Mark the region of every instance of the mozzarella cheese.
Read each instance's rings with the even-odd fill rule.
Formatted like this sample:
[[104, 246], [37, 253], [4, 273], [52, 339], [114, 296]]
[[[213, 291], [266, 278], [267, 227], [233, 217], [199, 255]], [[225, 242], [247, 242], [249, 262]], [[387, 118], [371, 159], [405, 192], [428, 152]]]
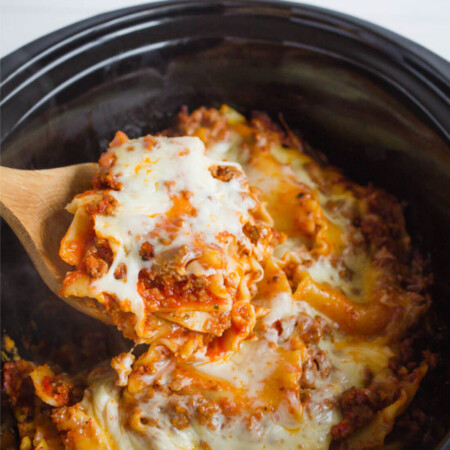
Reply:
[[[329, 366], [333, 369], [326, 375], [318, 372], [313, 378], [314, 384], [308, 404], [294, 415], [289, 408], [292, 402], [298, 406], [298, 393], [293, 396], [278, 390], [278, 379], [290, 370], [300, 376], [302, 364], [302, 355], [299, 351], [294, 359], [289, 349], [288, 337], [292, 336], [296, 321], [310, 320], [317, 312], [305, 302], [295, 300], [288, 292], [258, 299], [258, 303], [271, 310], [260, 320], [266, 325], [256, 341], [242, 343], [240, 350], [217, 362], [196, 362], [188, 363], [190, 378], [203, 377], [220, 382], [222, 393], [231, 399], [245, 398], [245, 405], [237, 416], [226, 416], [218, 409], [210, 421], [213, 427], [200, 423], [194, 416], [193, 406], [198, 400], [195, 394], [186, 395], [168, 394], [155, 391], [149, 396], [144, 392], [134, 394], [135, 410], [126, 405], [121, 390], [114, 382], [114, 377], [109, 373], [92, 382], [81, 404], [84, 410], [109, 434], [112, 448], [138, 449], [150, 446], [155, 450], [176, 449], [197, 449], [206, 444], [216, 450], [273, 448], [282, 449], [327, 449], [331, 440], [330, 429], [342, 419], [337, 403], [339, 396], [351, 386], [363, 386], [369, 368], [375, 375], [385, 367], [393, 353], [389, 348], [374, 341], [349, 343], [338, 336], [333, 341], [329, 338], [321, 340], [318, 347], [324, 354], [323, 367]], [[173, 426], [169, 413], [171, 400], [191, 415], [188, 427], [180, 429]], [[169, 385], [175, 368], [173, 364], [160, 364], [157, 371], [146, 384]], [[274, 405], [275, 409], [256, 420], [254, 426], [249, 427], [245, 415], [265, 405]], [[144, 417], [148, 425], [141, 426], [138, 431], [130, 428], [129, 423], [130, 413]], [[270, 327], [279, 321], [283, 329], [281, 336]], [[275, 397], [267, 400], [268, 387], [275, 392]], [[277, 373], [281, 366], [283, 374]], [[288, 357], [289, 365], [284, 364]]]
[[[235, 271], [236, 262], [223, 250], [233, 241], [253, 254], [258, 254], [258, 248], [253, 246], [243, 231], [243, 227], [250, 219], [250, 210], [256, 207], [256, 202], [250, 194], [248, 184], [239, 163], [223, 162], [219, 166], [233, 169], [236, 176], [225, 182], [213, 176], [210, 169], [218, 163], [205, 154], [205, 147], [201, 140], [195, 137], [170, 138], [158, 137], [150, 140], [143, 138], [129, 141], [110, 149], [114, 156], [114, 163], [110, 170], [120, 189], [107, 191], [113, 199], [114, 208], [112, 213], [94, 215], [94, 230], [97, 238], [108, 240], [114, 256], [113, 261], [106, 274], [90, 282], [90, 296], [98, 298], [104, 293], [114, 295], [122, 310], [134, 313], [137, 319], [135, 328], [138, 337], [146, 337], [145, 323], [148, 313], [145, 309], [145, 303], [137, 288], [140, 272], [158, 263], [165, 265], [176, 252], [182, 253], [182, 261], [176, 268], [178, 276], [224, 276]], [[199, 263], [199, 252], [208, 248], [221, 251], [225, 257], [222, 268]], [[141, 246], [148, 241], [152, 244], [153, 256], [144, 261], [140, 253]], [[93, 194], [75, 199], [77, 206], [99, 199]], [[126, 268], [126, 276], [116, 279], [116, 270], [123, 264]]]

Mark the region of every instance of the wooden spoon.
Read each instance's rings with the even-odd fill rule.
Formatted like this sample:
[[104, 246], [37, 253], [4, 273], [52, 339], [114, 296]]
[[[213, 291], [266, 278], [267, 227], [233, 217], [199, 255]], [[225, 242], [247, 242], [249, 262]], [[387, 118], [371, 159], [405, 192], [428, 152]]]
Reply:
[[[59, 255], [60, 242], [71, 222], [71, 216], [64, 208], [76, 194], [83, 192], [90, 188], [92, 178], [98, 166], [94, 163], [86, 163], [66, 167], [46, 170], [22, 170], [0, 167], [0, 213], [18, 237], [45, 283], [58, 296], [65, 274], [73, 268], [62, 261]], [[111, 323], [110, 319], [105, 315], [93, 307], [74, 297], [66, 298], [60, 298], [78, 310], [104, 322]]]

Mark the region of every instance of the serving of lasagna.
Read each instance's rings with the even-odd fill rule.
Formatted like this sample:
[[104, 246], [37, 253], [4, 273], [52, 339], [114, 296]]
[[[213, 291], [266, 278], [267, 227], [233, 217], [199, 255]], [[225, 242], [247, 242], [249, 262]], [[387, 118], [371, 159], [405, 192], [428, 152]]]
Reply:
[[329, 165], [287, 127], [276, 124], [265, 113], [254, 113], [249, 120], [226, 105], [217, 110], [201, 108], [189, 114], [182, 108], [174, 127], [159, 134], [132, 140], [119, 131], [100, 160], [92, 190], [77, 195], [66, 209], [75, 216], [61, 243], [60, 257], [74, 268], [65, 278], [60, 295], [93, 305], [134, 344], [130, 350], [87, 372], [67, 374], [47, 365], [40, 365], [14, 357], [4, 365], [4, 386], [17, 419], [22, 449], [328, 449], [372, 449], [388, 444], [399, 449], [407, 442], [391, 433], [398, 416], [404, 414], [434, 358], [428, 353], [417, 355], [407, 346], [413, 329], [428, 308], [430, 277], [424, 274], [424, 261], [412, 247], [406, 230], [401, 204], [382, 190], [355, 184]]

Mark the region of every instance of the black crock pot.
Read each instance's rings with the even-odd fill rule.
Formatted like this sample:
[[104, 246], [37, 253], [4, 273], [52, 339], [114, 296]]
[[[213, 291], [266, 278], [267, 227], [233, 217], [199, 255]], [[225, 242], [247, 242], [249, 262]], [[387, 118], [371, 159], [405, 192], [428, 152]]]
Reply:
[[[438, 356], [438, 366], [426, 378], [415, 402], [427, 415], [417, 448], [446, 448], [450, 420], [448, 409], [450, 402], [448, 350], [450, 222], [450, 170], [449, 63], [414, 43], [384, 29], [349, 16], [306, 5], [273, 1], [217, 0], [191, 0], [154, 3], [103, 14], [59, 30], [25, 46], [1, 60], [1, 164], [21, 168], [46, 168], [96, 160], [118, 129], [134, 137], [166, 127], [180, 106], [219, 105], [226, 102], [241, 111], [264, 110], [276, 117], [281, 112], [288, 123], [351, 178], [362, 183], [374, 182], [405, 201], [408, 225], [416, 246], [429, 255], [435, 278], [433, 309], [426, 321], [431, 339], [428, 345]], [[2, 222], [2, 329], [15, 339], [23, 356], [40, 361], [50, 358], [66, 341], [78, 345], [88, 329], [100, 334], [98, 359], [105, 358], [120, 339], [111, 329], [73, 311], [47, 291], [9, 227]]]

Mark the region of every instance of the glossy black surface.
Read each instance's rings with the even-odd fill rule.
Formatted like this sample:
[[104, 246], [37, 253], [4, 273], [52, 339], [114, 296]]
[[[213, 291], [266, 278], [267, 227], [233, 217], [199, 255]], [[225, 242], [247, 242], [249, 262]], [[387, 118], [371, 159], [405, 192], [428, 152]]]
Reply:
[[[433, 350], [440, 352], [439, 366], [428, 378], [418, 402], [427, 409], [427, 418], [418, 448], [436, 447], [450, 425], [446, 406], [450, 401], [448, 381], [448, 320], [450, 232], [449, 63], [405, 39], [373, 25], [322, 9], [286, 3], [235, 1], [183, 1], [139, 6], [99, 16], [51, 34], [20, 49], [2, 60], [2, 164], [22, 168], [44, 168], [95, 160], [119, 128], [133, 137], [164, 128], [183, 103], [192, 108], [202, 105], [217, 106], [225, 102], [244, 112], [256, 109], [268, 111], [275, 118], [281, 112], [287, 122], [350, 177], [362, 183], [372, 182], [383, 187], [405, 201], [409, 228], [417, 246], [430, 255], [436, 280], [433, 309], [429, 323], [434, 339]], [[45, 358], [48, 349], [59, 345], [64, 336], [97, 324], [82, 317], [55, 299], [55, 314], [49, 317], [42, 313], [42, 299], [50, 297], [11, 231], [4, 225], [2, 229], [2, 267], [3, 329], [21, 341], [21, 333], [30, 334], [29, 319], [39, 324], [31, 334], [35, 341], [45, 328], [45, 352], [36, 348], [23, 348], [34, 358]], [[106, 337], [112, 332], [99, 326]]]

